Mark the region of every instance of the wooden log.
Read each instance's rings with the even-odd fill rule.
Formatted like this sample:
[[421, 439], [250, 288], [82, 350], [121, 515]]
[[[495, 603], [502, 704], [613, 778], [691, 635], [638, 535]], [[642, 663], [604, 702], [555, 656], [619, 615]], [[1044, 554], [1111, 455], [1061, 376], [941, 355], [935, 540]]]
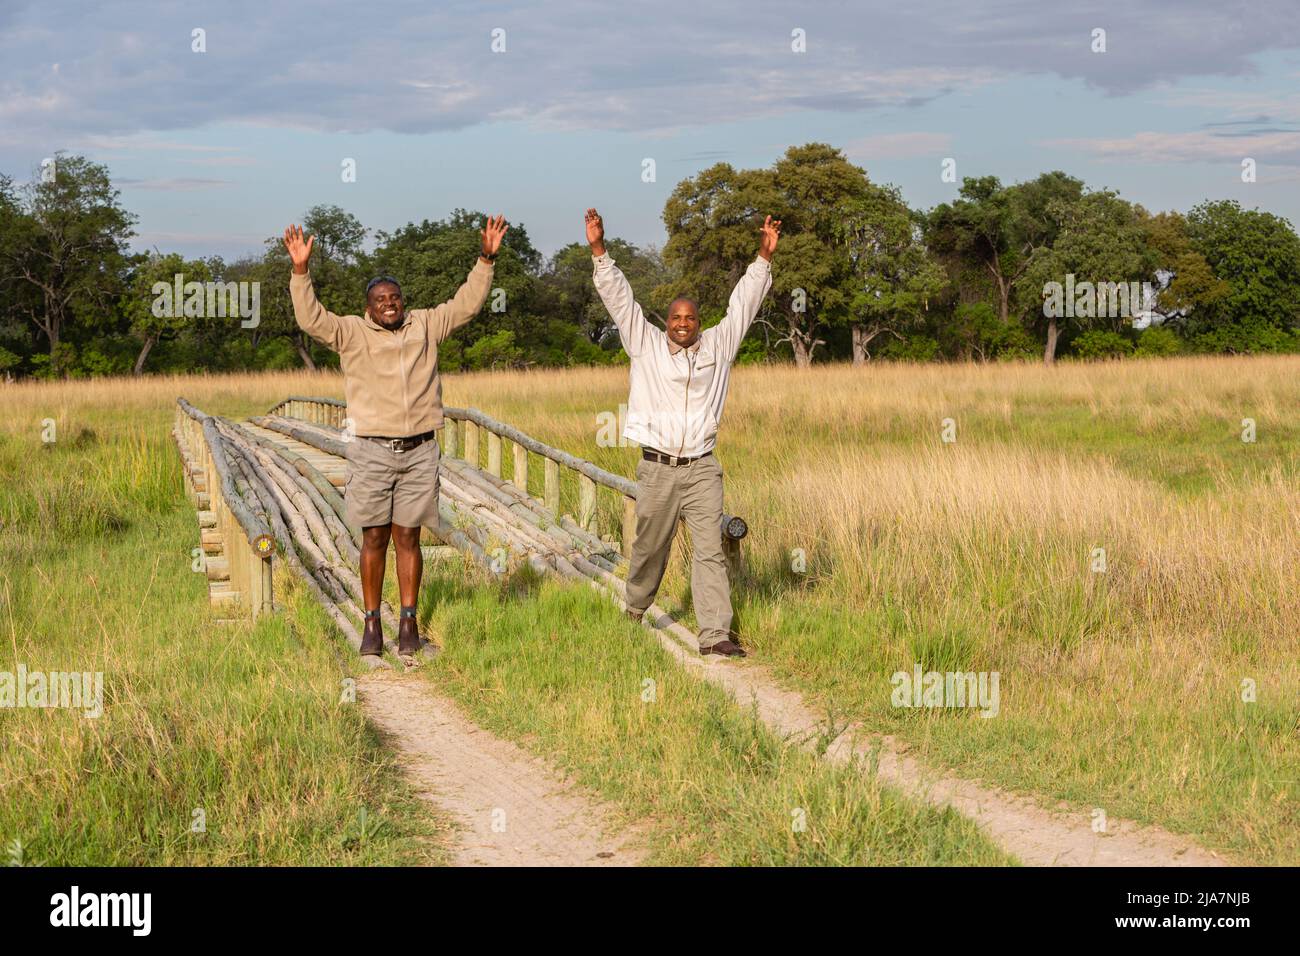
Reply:
[[263, 428], [281, 433], [340, 458], [346, 458], [345, 442], [339, 438], [328, 437], [321, 431], [304, 427], [281, 418], [253, 417], [249, 421]]
[[193, 418], [201, 421], [206, 445], [205, 474], [214, 474], [220, 479], [216, 482], [227, 505], [245, 534], [250, 545], [257, 554], [265, 555], [271, 550], [273, 539], [265, 522], [256, 518], [239, 497], [231, 476], [221, 436], [212, 417], [200, 412], [182, 398], [178, 402], [178, 406]]
[[228, 581], [230, 577], [230, 568], [228, 559], [220, 556], [212, 556], [205, 559], [205, 569], [206, 575], [209, 581]]
[[489, 474], [497, 477], [501, 477], [502, 440], [499, 435], [493, 432], [488, 432], [488, 459], [487, 470]]
[[211, 510], [199, 510], [197, 513], [198, 520], [201, 528], [211, 528], [215, 526], [216, 517]]
[[442, 439], [440, 450], [441, 456], [445, 458], [455, 458], [457, 454], [457, 422], [453, 419], [446, 419], [441, 433]]
[[294, 468], [310, 485], [339, 523], [345, 534], [347, 544], [340, 543], [335, 535], [336, 542], [355, 562], [360, 554], [353, 554], [359, 547], [361, 539], [361, 529], [347, 522], [346, 507], [343, 497], [316, 467], [304, 456], [238, 426], [231, 426], [238, 439], [252, 443], [290, 463]]

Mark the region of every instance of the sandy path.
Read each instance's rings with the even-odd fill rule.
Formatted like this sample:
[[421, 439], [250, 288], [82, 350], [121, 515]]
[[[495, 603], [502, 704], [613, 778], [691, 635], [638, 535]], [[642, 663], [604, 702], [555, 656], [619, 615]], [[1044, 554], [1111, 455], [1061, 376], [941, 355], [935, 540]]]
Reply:
[[470, 722], [453, 703], [433, 692], [425, 682], [384, 672], [375, 672], [358, 679], [358, 697], [368, 717], [383, 731], [424, 798], [449, 812], [461, 826], [454, 854], [459, 866], [626, 866], [639, 864], [643, 854], [609, 826], [610, 814], [538, 759]]
[[[907, 794], [937, 806], [950, 806], [974, 821], [1000, 847], [1026, 864], [1049, 866], [1225, 866], [1229, 861], [1196, 845], [1190, 838], [1174, 835], [1164, 830], [1110, 817], [1104, 833], [1093, 832], [1091, 816], [1077, 811], [1054, 813], [1025, 798], [929, 769], [907, 755], [892, 737], [864, 733], [853, 725], [840, 731], [827, 748], [825, 759], [844, 764], [856, 755], [865, 758], [877, 753], [881, 781]], [[691, 673], [726, 688], [742, 707], [756, 707], [759, 718], [779, 734], [812, 749], [827, 730], [827, 721], [808, 707], [800, 695], [780, 688], [761, 664], [698, 656], [662, 630], [652, 630], [665, 648]], [[677, 633], [679, 638], [690, 638], [689, 633]]]

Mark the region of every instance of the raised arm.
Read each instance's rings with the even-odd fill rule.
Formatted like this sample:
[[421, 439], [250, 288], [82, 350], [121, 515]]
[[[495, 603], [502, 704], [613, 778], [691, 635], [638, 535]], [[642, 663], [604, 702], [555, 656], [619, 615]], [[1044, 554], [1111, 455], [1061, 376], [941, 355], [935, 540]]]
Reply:
[[746, 333], [757, 315], [759, 308], [771, 285], [770, 262], [779, 240], [781, 221], [773, 219], [768, 215], [761, 229], [760, 247], [756, 259], [749, 265], [732, 292], [727, 311], [723, 319], [713, 331], [720, 350], [729, 360], [735, 356]]
[[440, 342], [480, 312], [489, 293], [494, 272], [494, 266], [504, 234], [509, 228], [502, 215], [487, 218], [484, 229], [480, 231], [481, 241], [480, 256], [466, 280], [450, 300], [430, 310], [428, 325], [430, 336]]
[[619, 331], [622, 345], [629, 356], [640, 355], [649, 345], [656, 330], [646, 319], [625, 276], [608, 255], [604, 240], [603, 220], [593, 207], [586, 211], [586, 233], [594, 261], [594, 285], [605, 307]]
[[344, 320], [339, 316], [326, 310], [319, 302], [314, 292], [308, 267], [308, 263], [314, 243], [314, 236], [304, 239], [303, 229], [295, 224], [285, 230], [284, 243], [293, 264], [290, 286], [291, 299], [297, 324], [313, 338], [322, 344], [336, 351], [340, 349], [344, 332]]

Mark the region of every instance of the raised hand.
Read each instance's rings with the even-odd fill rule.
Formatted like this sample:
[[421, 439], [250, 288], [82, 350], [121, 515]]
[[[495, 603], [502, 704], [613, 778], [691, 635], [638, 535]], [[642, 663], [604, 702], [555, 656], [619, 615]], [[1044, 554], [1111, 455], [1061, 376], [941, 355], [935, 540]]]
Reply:
[[308, 263], [314, 244], [314, 236], [307, 238], [304, 242], [304, 234], [302, 228], [296, 225], [292, 225], [285, 230], [283, 241], [293, 264], [293, 272], [300, 274], [308, 273]]
[[603, 220], [595, 208], [589, 208], [585, 214], [586, 236], [592, 251], [593, 255], [603, 255], [605, 252]]
[[773, 220], [769, 214], [760, 230], [761, 236], [759, 255], [770, 262], [777, 245], [780, 234], [781, 220]]
[[509, 228], [501, 214], [495, 217], [488, 217], [484, 228], [481, 232], [481, 252], [484, 257], [489, 259], [497, 253], [501, 245], [503, 237]]

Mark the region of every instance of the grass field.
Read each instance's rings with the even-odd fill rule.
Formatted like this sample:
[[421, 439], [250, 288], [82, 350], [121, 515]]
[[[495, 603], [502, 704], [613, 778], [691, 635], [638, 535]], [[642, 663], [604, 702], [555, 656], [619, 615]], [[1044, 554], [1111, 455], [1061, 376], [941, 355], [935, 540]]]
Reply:
[[[1099, 365], [751, 368], [737, 370], [719, 444], [730, 510], [750, 520], [746, 577], [734, 588], [741, 639], [789, 685], [835, 713], [897, 736], [928, 762], [1043, 800], [1159, 824], [1248, 863], [1300, 863], [1300, 634], [1298, 359], [1204, 358]], [[290, 612], [252, 628], [208, 621], [201, 576], [189, 570], [196, 532], [167, 433], [176, 394], [225, 416], [261, 412], [287, 394], [341, 395], [341, 380], [327, 372], [0, 386], [0, 622], [14, 667], [104, 671], [108, 708], [99, 721], [55, 711], [0, 710], [5, 789], [0, 840], [21, 840], [26, 858], [42, 863], [435, 862], [445, 859], [446, 822], [412, 810], [414, 796], [356, 709], [338, 702], [350, 665], [321, 634], [324, 616], [289, 592]], [[477, 722], [546, 756], [604, 797], [645, 834], [652, 861], [681, 863], [1006, 862], [964, 819], [918, 807], [854, 773], [829, 769], [780, 744], [717, 691], [680, 677], [659, 649], [589, 593], [525, 579], [494, 586], [456, 562], [428, 566], [422, 613], [447, 649], [423, 677], [458, 699]], [[447, 404], [471, 405], [620, 474], [631, 475], [636, 449], [597, 446], [601, 424], [626, 398], [626, 369], [454, 375], [444, 383]], [[937, 671], [998, 671], [1000, 713], [892, 708], [890, 675], [919, 665]], [[663, 591], [664, 604], [690, 614], [686, 555], [676, 555]], [[660, 705], [647, 710], [639, 695], [646, 676], [658, 682]], [[791, 836], [791, 807], [808, 810], [808, 833]], [[205, 810], [207, 833], [190, 833], [194, 808]], [[44, 420], [54, 420], [57, 442], [41, 442]]]

